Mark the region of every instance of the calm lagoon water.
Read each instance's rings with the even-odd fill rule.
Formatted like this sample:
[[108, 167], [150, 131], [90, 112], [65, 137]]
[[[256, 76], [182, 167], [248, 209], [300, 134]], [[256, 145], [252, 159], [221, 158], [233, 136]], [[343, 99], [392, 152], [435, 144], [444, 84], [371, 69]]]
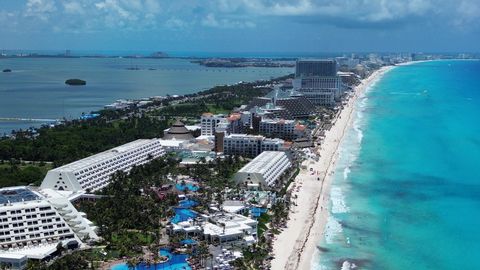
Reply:
[[398, 67], [388, 73], [374, 85], [359, 104], [354, 126], [344, 140], [332, 188], [331, 211], [325, 238], [319, 245], [327, 250], [311, 262], [314, 269], [480, 269], [480, 170], [480, 120], [480, 61], [438, 61]]
[[[88, 113], [102, 108], [118, 99], [140, 98], [156, 96], [192, 93], [207, 89], [215, 85], [232, 84], [241, 81], [252, 81], [286, 75], [293, 72], [293, 68], [209, 68], [190, 63], [188, 59], [141, 59], [107, 58], [18, 58], [14, 59], [0, 59], [0, 70], [8, 68], [14, 71], [10, 73], [0, 73], [0, 134], [9, 133], [12, 129], [25, 128], [46, 123], [41, 119], [78, 118], [82, 112]], [[87, 81], [87, 86], [68, 86], [64, 84], [65, 80], [71, 78], [79, 78]], [[41, 120], [35, 121], [6, 121], [5, 118], [32, 118]], [[137, 67], [142, 70], [126, 70], [131, 67]]]

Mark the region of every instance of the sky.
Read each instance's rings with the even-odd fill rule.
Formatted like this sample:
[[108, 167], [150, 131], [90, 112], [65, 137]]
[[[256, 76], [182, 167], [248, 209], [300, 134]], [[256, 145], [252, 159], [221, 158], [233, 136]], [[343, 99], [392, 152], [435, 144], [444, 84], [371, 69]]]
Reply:
[[63, 50], [109, 50], [211, 52], [480, 52], [480, 0], [188, 0], [0, 0], [0, 49]]

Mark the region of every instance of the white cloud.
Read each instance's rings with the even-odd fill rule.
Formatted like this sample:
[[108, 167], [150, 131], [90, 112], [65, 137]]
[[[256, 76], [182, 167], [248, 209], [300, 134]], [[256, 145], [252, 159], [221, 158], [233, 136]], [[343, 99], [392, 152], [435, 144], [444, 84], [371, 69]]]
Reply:
[[215, 17], [215, 15], [211, 13], [210, 14], [206, 14], [208, 15], [202, 20], [202, 25], [209, 27], [219, 27], [220, 25], [220, 24]]
[[185, 21], [178, 18], [172, 17], [165, 22], [165, 26], [168, 28], [175, 29], [179, 29], [184, 28], [190, 25], [190, 24]]
[[57, 9], [56, 4], [54, 0], [28, 0], [26, 4], [26, 7], [25, 16], [30, 17], [36, 17], [44, 21], [46, 21], [49, 19], [50, 15], [54, 13]]
[[282, 16], [321, 16], [344, 17], [355, 16], [362, 20], [375, 21], [389, 20], [413, 14], [423, 14], [429, 10], [432, 6], [429, 0], [376, 0], [362, 1], [340, 0], [309, 0], [287, 1], [251, 0], [218, 0], [220, 5], [225, 10], [241, 10], [240, 5], [243, 5], [245, 9], [252, 13], [261, 15]]
[[355, 27], [360, 28], [374, 26], [383, 27], [384, 23], [400, 25], [413, 20], [430, 21], [445, 25], [452, 25], [456, 27], [477, 27], [480, 20], [480, 0], [444, 0], [440, 1], [436, 0], [217, 0], [211, 1], [195, 0], [41, 0], [27, 0], [22, 11], [17, 11], [29, 20], [13, 19], [20, 24], [27, 24], [33, 29], [47, 26], [58, 31], [102, 31], [106, 29], [129, 30], [148, 30], [164, 27], [171, 29], [203, 27], [208, 28], [254, 28], [273, 17], [282, 19], [282, 23], [297, 22], [305, 22], [319, 24], [328, 24], [340, 27]]
[[463, 31], [467, 30], [472, 27], [480, 27], [480, 2], [473, 0], [461, 0], [457, 7], [456, 12], [460, 15], [456, 17], [453, 22], [453, 26], [454, 25]]
[[70, 1], [72, 2], [67, 2], [63, 3], [63, 5], [64, 9], [67, 14], [84, 14], [84, 9], [82, 5], [78, 2]]
[[202, 19], [201, 23], [203, 26], [215, 28], [253, 28], [257, 26], [254, 22], [247, 20], [240, 20], [223, 18], [221, 19], [217, 19], [215, 15], [211, 13], [210, 12], [207, 16]]

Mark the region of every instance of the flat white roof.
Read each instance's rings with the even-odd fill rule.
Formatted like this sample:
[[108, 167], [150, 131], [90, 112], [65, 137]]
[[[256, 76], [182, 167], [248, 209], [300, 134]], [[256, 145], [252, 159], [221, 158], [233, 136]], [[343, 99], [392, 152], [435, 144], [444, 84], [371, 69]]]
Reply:
[[21, 257], [26, 256], [29, 258], [38, 259], [42, 259], [48, 256], [54, 252], [55, 252], [57, 248], [58, 242], [54, 242], [56, 243], [38, 245], [38, 246], [23, 247], [19, 249], [13, 249], [5, 251], [1, 251], [0, 254], [6, 257], [10, 258], [14, 257], [19, 258], [23, 258]]
[[26, 255], [20, 254], [10, 253], [4, 254], [6, 253], [0, 253], [0, 258], [7, 259], [14, 259], [18, 260], [23, 259], [25, 258], [26, 260]]
[[159, 139], [139, 139], [117, 147], [111, 149], [88, 157], [68, 164], [62, 166], [54, 169], [51, 171], [76, 171], [83, 168], [96, 164], [105, 160], [116, 156], [120, 154], [140, 147], [154, 141]]
[[159, 141], [162, 146], [169, 147], [180, 147], [183, 142], [184, 144], [185, 140], [169, 139], [171, 140], [159, 140]]
[[267, 170], [273, 166], [275, 166], [277, 162], [282, 159], [287, 157], [285, 152], [279, 151], [264, 151], [259, 155], [238, 171], [238, 172], [249, 173], [260, 173], [262, 174]]
[[230, 134], [230, 135], [223, 137], [226, 138], [242, 138], [259, 139], [264, 139], [265, 137], [260, 135], [256, 135], [240, 134]]
[[222, 206], [222, 209], [227, 212], [232, 213], [236, 213], [246, 208], [246, 207], [242, 201], [225, 201]]
[[293, 120], [277, 119], [270, 119], [264, 118], [266, 119], [262, 119], [261, 122], [265, 123], [278, 124], [276, 123], [281, 124], [279, 123], [286, 124], [292, 124], [296, 122]]

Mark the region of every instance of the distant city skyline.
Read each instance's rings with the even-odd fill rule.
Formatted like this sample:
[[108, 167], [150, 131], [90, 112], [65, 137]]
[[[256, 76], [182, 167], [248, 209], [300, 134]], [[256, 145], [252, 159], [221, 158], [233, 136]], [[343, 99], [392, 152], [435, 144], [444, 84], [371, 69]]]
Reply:
[[211, 1], [189, 0], [167, 1], [143, 0], [79, 0], [75, 1], [35, 0], [10, 1], [0, 0], [0, 36], [0, 49], [47, 50], [83, 50], [219, 52], [375, 52], [479, 52], [480, 32], [480, 0], [445, 0], [440, 2], [432, 0], [374, 0], [370, 1], [322, 0], [275, 1], [267, 0], [219, 0]]

